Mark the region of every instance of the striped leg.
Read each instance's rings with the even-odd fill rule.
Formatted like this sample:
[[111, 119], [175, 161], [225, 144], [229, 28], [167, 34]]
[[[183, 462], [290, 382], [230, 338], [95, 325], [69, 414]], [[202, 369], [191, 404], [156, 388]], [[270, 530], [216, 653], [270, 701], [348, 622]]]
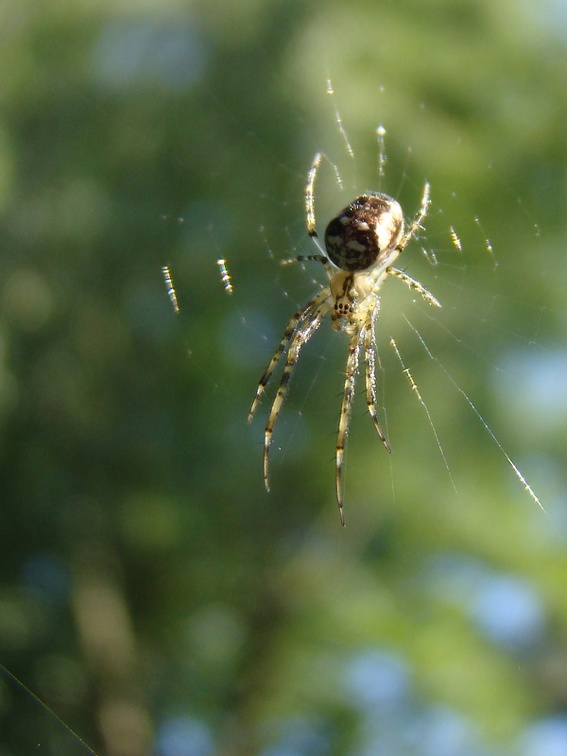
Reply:
[[336, 493], [341, 523], [345, 526], [343, 502], [343, 482], [342, 478], [345, 446], [348, 433], [358, 370], [361, 334], [358, 328], [351, 336], [346, 367], [346, 374], [339, 420], [336, 450]]
[[284, 351], [295, 334], [302, 326], [305, 320], [308, 320], [322, 303], [330, 294], [329, 288], [325, 288], [311, 299], [302, 309], [298, 311], [292, 316], [287, 325], [282, 339], [259, 382], [254, 400], [248, 415], [248, 424], [252, 421], [260, 400], [270, 379], [272, 374]]
[[287, 265], [299, 262], [299, 263], [311, 261], [320, 262], [324, 267], [329, 280], [331, 280], [335, 274], [336, 270], [325, 255], [319, 254], [303, 256], [302, 255], [280, 261], [282, 265]]
[[308, 341], [320, 324], [323, 316], [328, 310], [324, 302], [311, 314], [310, 320], [299, 327], [292, 340], [288, 350], [286, 363], [278, 389], [272, 405], [265, 430], [264, 443], [264, 476], [265, 488], [269, 493], [269, 451], [272, 440], [273, 432], [289, 387], [289, 382], [303, 346]]
[[387, 269], [387, 273], [400, 279], [405, 285], [419, 293], [428, 303], [437, 307], [441, 307], [441, 304], [425, 287], [402, 271], [392, 267]]
[[378, 303], [376, 309], [368, 314], [367, 320], [365, 326], [364, 339], [366, 370], [366, 394], [368, 411], [373, 422], [376, 430], [387, 451], [391, 453], [391, 447], [381, 427], [377, 416], [376, 405], [376, 374], [375, 370], [376, 356], [374, 322], [377, 315]]
[[420, 208], [413, 219], [408, 230], [404, 235], [397, 249], [403, 250], [418, 231], [418, 230], [422, 228], [421, 224], [427, 215], [430, 202], [430, 186], [428, 182], [425, 182]]

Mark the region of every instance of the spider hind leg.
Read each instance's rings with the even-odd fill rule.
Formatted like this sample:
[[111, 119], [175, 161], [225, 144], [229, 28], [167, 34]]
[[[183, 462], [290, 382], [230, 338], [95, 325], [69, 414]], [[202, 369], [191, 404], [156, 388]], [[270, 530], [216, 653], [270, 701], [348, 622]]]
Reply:
[[388, 452], [391, 453], [391, 447], [387, 438], [379, 422], [376, 407], [376, 352], [375, 341], [374, 322], [377, 312], [368, 317], [365, 329], [364, 338], [365, 357], [366, 367], [366, 394], [368, 411], [378, 435]]

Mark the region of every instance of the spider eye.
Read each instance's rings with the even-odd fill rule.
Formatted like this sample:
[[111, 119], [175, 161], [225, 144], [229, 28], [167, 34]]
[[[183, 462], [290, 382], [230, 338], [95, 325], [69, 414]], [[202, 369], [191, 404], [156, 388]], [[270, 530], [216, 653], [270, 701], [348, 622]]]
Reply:
[[383, 193], [374, 193], [358, 197], [329, 222], [325, 232], [325, 245], [327, 253], [332, 262], [340, 269], [353, 272], [365, 270], [385, 261], [400, 242], [403, 232], [403, 216], [401, 208], [397, 201]]

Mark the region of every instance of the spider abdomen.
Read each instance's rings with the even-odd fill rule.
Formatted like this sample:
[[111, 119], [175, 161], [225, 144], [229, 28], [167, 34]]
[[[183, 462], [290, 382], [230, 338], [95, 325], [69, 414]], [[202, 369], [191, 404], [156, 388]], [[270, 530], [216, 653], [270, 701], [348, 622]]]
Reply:
[[330, 221], [325, 232], [325, 247], [330, 260], [340, 269], [353, 272], [365, 270], [384, 262], [396, 248], [400, 241], [404, 231], [402, 210], [398, 202], [384, 193], [373, 193], [359, 196]]

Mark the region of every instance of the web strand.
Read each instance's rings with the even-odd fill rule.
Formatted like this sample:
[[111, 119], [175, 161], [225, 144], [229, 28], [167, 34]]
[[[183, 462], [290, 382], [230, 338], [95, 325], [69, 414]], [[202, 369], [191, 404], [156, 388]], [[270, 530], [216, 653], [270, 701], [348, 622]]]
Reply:
[[431, 415], [427, 406], [410, 371], [405, 365], [394, 338], [390, 336], [390, 343], [393, 348], [404, 373], [409, 381], [412, 390], [415, 394], [426, 415], [434, 437], [439, 452], [441, 456], [448, 475], [455, 493], [458, 493], [456, 485], [453, 477], [442, 445], [437, 431]]
[[540, 500], [518, 467], [507, 453], [499, 440], [472, 401], [466, 393], [458, 384], [449, 372], [439, 360], [432, 354], [421, 335], [404, 314], [404, 318], [413, 332], [419, 340], [428, 356], [437, 364], [454, 387], [460, 394], [474, 413], [482, 425], [504, 457], [527, 493], [543, 512], [546, 511]]

